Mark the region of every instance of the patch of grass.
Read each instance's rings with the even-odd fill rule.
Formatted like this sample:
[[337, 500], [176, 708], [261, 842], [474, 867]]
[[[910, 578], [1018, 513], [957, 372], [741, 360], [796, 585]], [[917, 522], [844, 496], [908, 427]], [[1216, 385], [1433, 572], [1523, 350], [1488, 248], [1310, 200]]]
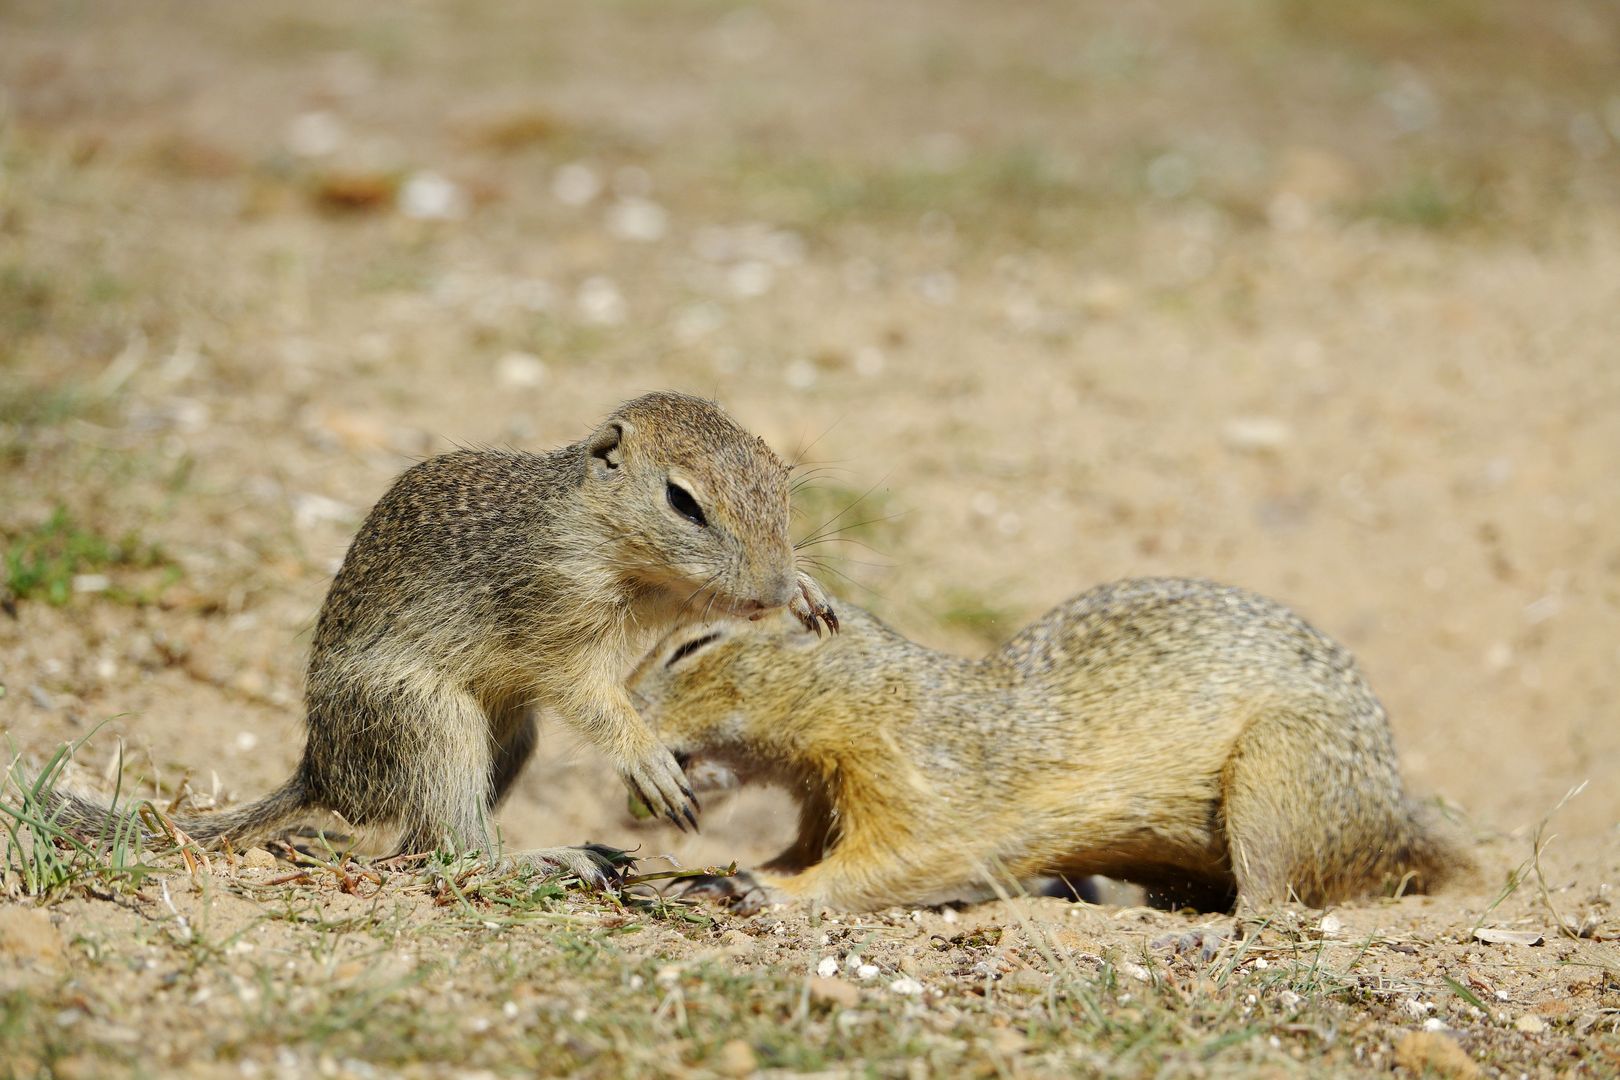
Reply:
[[[1015, 146], [971, 155], [960, 162], [937, 167], [906, 163], [855, 163], [821, 159], [777, 160], [741, 160], [732, 166], [738, 194], [759, 204], [759, 215], [810, 230], [848, 223], [892, 223], [895, 218], [915, 219], [930, 211], [945, 213], [960, 230], [996, 230], [1000, 235], [1040, 236], [1055, 213], [1087, 211], [1108, 194], [1082, 182], [1037, 148]], [[1085, 215], [1070, 213], [1076, 223]]]
[[40, 600], [56, 606], [66, 605], [74, 595], [76, 578], [106, 577], [105, 571], [162, 571], [160, 583], [154, 588], [132, 588], [116, 582], [91, 582], [102, 595], [121, 602], [148, 603], [156, 591], [177, 579], [178, 569], [157, 545], [141, 541], [132, 531], [115, 540], [78, 525], [65, 508], [59, 506], [43, 524], [5, 536], [2, 555], [5, 590], [16, 600]]
[[53, 425], [82, 413], [90, 400], [78, 387], [70, 386], [10, 386], [0, 390], [0, 424], [28, 428]]
[[1327, 5], [1305, 0], [1271, 0], [1277, 23], [1302, 39], [1343, 45], [1347, 42], [1369, 51], [1389, 49], [1393, 45], [1419, 44], [1491, 37], [1503, 31], [1502, 19], [1496, 5], [1476, 3], [1471, 0], [1366, 0], [1354, 6]]
[[991, 645], [998, 645], [1007, 640], [1019, 627], [1018, 615], [1014, 610], [970, 589], [954, 588], [945, 592], [940, 602], [937, 617], [943, 624], [969, 633]]
[[78, 744], [63, 744], [39, 772], [30, 777], [15, 760], [0, 787], [0, 827], [5, 833], [4, 855], [0, 865], [0, 895], [28, 896], [50, 901], [80, 892], [132, 891], [159, 870], [143, 860], [142, 828], [137, 816], [118, 809], [118, 793], [114, 794], [106, 826], [99, 836], [87, 841], [59, 824], [60, 808], [52, 798], [65, 765]]
[[827, 468], [808, 465], [797, 473], [792, 493], [796, 537], [795, 548], [800, 562], [814, 573], [825, 575], [824, 584], [835, 589], [842, 582], [868, 592], [870, 588], [860, 580], [863, 571], [888, 568], [887, 554], [897, 542], [901, 512], [895, 509], [889, 493], [874, 486], [862, 491], [827, 478]]
[[[128, 933], [109, 933], [102, 948], [127, 954], [95, 961], [148, 1005], [152, 1062], [173, 1066], [204, 1050], [217, 1061], [295, 1062], [305, 1072], [326, 1058], [386, 1069], [456, 1068], [593, 1077], [684, 1074], [737, 1075], [772, 1069], [876, 1076], [943, 1075], [1251, 1076], [1388, 1075], [1399, 1038], [1414, 1027], [1412, 1002], [1429, 999], [1471, 1055], [1507, 1072], [1522, 1071], [1548, 1052], [1485, 1014], [1463, 968], [1431, 968], [1402, 976], [1386, 971], [1384, 948], [1415, 946], [1379, 933], [1360, 941], [1328, 942], [1310, 919], [1253, 920], [1206, 955], [1141, 944], [1100, 944], [1048, 917], [1011, 912], [1008, 924], [919, 937], [905, 912], [873, 913], [855, 921], [720, 917], [713, 928], [636, 918], [615, 897], [545, 890], [533, 876], [500, 874], [463, 879], [454, 893], [436, 894], [432, 875], [391, 877], [381, 918], [337, 921], [322, 913], [338, 887], [323, 878], [304, 917], [272, 925], [267, 939], [240, 931], [207, 942], [209, 895], [131, 950]], [[119, 1058], [98, 1023], [52, 1024], [69, 1010], [116, 1021], [111, 997], [84, 989], [82, 978], [44, 987], [23, 1001], [0, 999], [0, 1034], [48, 1057]], [[832, 980], [841, 994], [818, 993], [813, 972], [820, 958], [854, 951], [877, 967], [876, 976], [857, 977], [846, 966]], [[520, 925], [498, 914], [513, 904], [555, 914], [548, 925]], [[899, 988], [913, 958], [927, 954], [909, 991]], [[134, 965], [132, 955], [157, 957], [157, 964]], [[823, 947], [797, 947], [819, 933]]]
[[15, 348], [21, 341], [45, 327], [56, 301], [56, 291], [49, 277], [27, 266], [11, 263], [0, 268], [0, 357]]
[[892, 507], [889, 492], [874, 487], [861, 491], [847, 485], [825, 479], [825, 471], [811, 465], [797, 473], [793, 493], [793, 514], [802, 534], [798, 542], [801, 547], [817, 543], [877, 543], [892, 540], [898, 516]]
[[1367, 200], [1351, 208], [1352, 216], [1380, 220], [1397, 225], [1440, 231], [1476, 224], [1483, 219], [1486, 209], [1484, 193], [1478, 187], [1448, 181], [1436, 174], [1424, 173], [1409, 177], [1403, 184]]

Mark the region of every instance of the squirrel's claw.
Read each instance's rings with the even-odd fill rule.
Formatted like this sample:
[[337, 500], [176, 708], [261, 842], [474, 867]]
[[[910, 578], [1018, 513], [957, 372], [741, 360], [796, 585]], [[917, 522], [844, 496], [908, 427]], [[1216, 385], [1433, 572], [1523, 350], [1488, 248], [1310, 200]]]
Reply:
[[1205, 927], [1178, 935], [1169, 933], [1151, 941], [1152, 948], [1169, 950], [1178, 955], [1196, 956], [1200, 961], [1207, 963], [1213, 960], [1228, 939], [1228, 932], [1216, 927]]
[[686, 821], [696, 828], [696, 803], [690, 792], [690, 786], [674, 756], [663, 746], [657, 745], [642, 759], [621, 765], [621, 776], [629, 790], [655, 815], [662, 815], [679, 830], [686, 831]]
[[604, 845], [588, 843], [582, 846], [544, 849], [522, 853], [520, 857], [545, 870], [554, 871], [575, 877], [585, 888], [605, 891], [619, 887], [627, 873], [634, 871], [634, 861], [625, 851]]
[[820, 638], [824, 624], [831, 633], [838, 633], [839, 623], [837, 616], [820, 584], [802, 570], [798, 575], [798, 591], [789, 605], [789, 609], [807, 629], [813, 630]]

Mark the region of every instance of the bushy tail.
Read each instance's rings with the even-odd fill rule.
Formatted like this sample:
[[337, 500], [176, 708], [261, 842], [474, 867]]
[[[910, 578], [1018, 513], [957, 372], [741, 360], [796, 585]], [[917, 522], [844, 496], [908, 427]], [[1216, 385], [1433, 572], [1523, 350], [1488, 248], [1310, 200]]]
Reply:
[[1457, 827], [1443, 817], [1434, 806], [1409, 800], [1407, 807], [1408, 828], [1393, 870], [1395, 876], [1407, 876], [1406, 892], [1430, 893], [1467, 877], [1476, 870], [1475, 862], [1468, 852]]
[[[169, 819], [178, 830], [194, 841], [207, 845], [225, 839], [238, 846], [276, 832], [293, 824], [314, 807], [299, 775], [295, 775], [278, 789], [256, 802], [224, 811], [170, 815]], [[113, 808], [87, 797], [56, 788], [44, 795], [46, 813], [58, 826], [76, 834], [94, 837], [108, 835], [135, 812], [133, 808]], [[149, 839], [163, 840], [166, 836], [142, 829]]]

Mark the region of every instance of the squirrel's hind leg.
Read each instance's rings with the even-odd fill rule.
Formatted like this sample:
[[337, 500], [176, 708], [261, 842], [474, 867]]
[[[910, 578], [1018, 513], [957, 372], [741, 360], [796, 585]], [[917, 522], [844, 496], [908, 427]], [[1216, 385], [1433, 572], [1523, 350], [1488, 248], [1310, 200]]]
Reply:
[[1261, 905], [1294, 901], [1320, 907], [1346, 896], [1377, 890], [1390, 854], [1387, 843], [1401, 833], [1400, 808], [1404, 804], [1387, 739], [1369, 724], [1352, 726], [1331, 711], [1272, 711], [1251, 723], [1236, 743], [1224, 771], [1222, 808], [1230, 860], [1240, 902]]
[[397, 849], [401, 855], [447, 850], [462, 854], [478, 853], [490, 860], [496, 855], [489, 815], [494, 801], [495, 757], [488, 716], [471, 696], [458, 691], [440, 690], [424, 701], [412, 702], [423, 722], [419, 729], [400, 733], [419, 742], [398, 755], [392, 817], [402, 826]]

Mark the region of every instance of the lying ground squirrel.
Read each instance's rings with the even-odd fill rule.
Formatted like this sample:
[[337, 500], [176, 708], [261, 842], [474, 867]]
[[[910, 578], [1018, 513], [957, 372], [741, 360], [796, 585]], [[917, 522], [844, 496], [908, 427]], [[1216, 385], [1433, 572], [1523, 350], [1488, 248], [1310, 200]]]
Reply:
[[[1403, 790], [1386, 713], [1347, 652], [1278, 603], [1241, 590], [1195, 580], [1147, 579], [1104, 585], [1061, 605], [984, 660], [964, 660], [912, 643], [861, 610], [841, 606], [844, 632], [823, 642], [778, 619], [754, 627], [705, 625], [677, 631], [643, 662], [631, 684], [632, 696], [702, 789], [723, 786], [729, 774], [781, 783], [800, 800], [800, 835], [757, 879], [764, 898], [805, 898], [852, 910], [943, 901], [983, 890], [986, 881], [1100, 874], [1142, 883], [1156, 902], [1215, 909], [1296, 899], [1317, 906], [1384, 887], [1430, 890], [1467, 861]], [[736, 899], [754, 884], [719, 878], [708, 890]]]
[[[285, 827], [310, 810], [327, 808], [355, 825], [397, 824], [401, 854], [439, 849], [492, 852], [490, 816], [536, 747], [536, 707], [547, 706], [609, 755], [634, 793], [677, 825], [694, 821], [695, 801], [678, 764], [634, 709], [622, 684], [637, 661], [665, 632], [716, 613], [750, 617], [785, 606], [808, 628], [839, 625], [818, 584], [797, 569], [789, 532], [789, 470], [766, 445], [705, 400], [662, 391], [627, 402], [584, 440], [547, 454], [468, 449], [429, 459], [404, 472], [370, 512], [343, 560], [321, 611], [305, 680], [308, 739], [302, 762], [287, 784], [260, 801], [230, 811], [177, 817], [174, 822], [192, 839], [240, 841]], [[600, 882], [605, 866], [590, 849], [566, 848], [523, 853]], [[58, 820], [83, 831], [104, 828], [108, 810], [78, 796], [61, 795]]]

